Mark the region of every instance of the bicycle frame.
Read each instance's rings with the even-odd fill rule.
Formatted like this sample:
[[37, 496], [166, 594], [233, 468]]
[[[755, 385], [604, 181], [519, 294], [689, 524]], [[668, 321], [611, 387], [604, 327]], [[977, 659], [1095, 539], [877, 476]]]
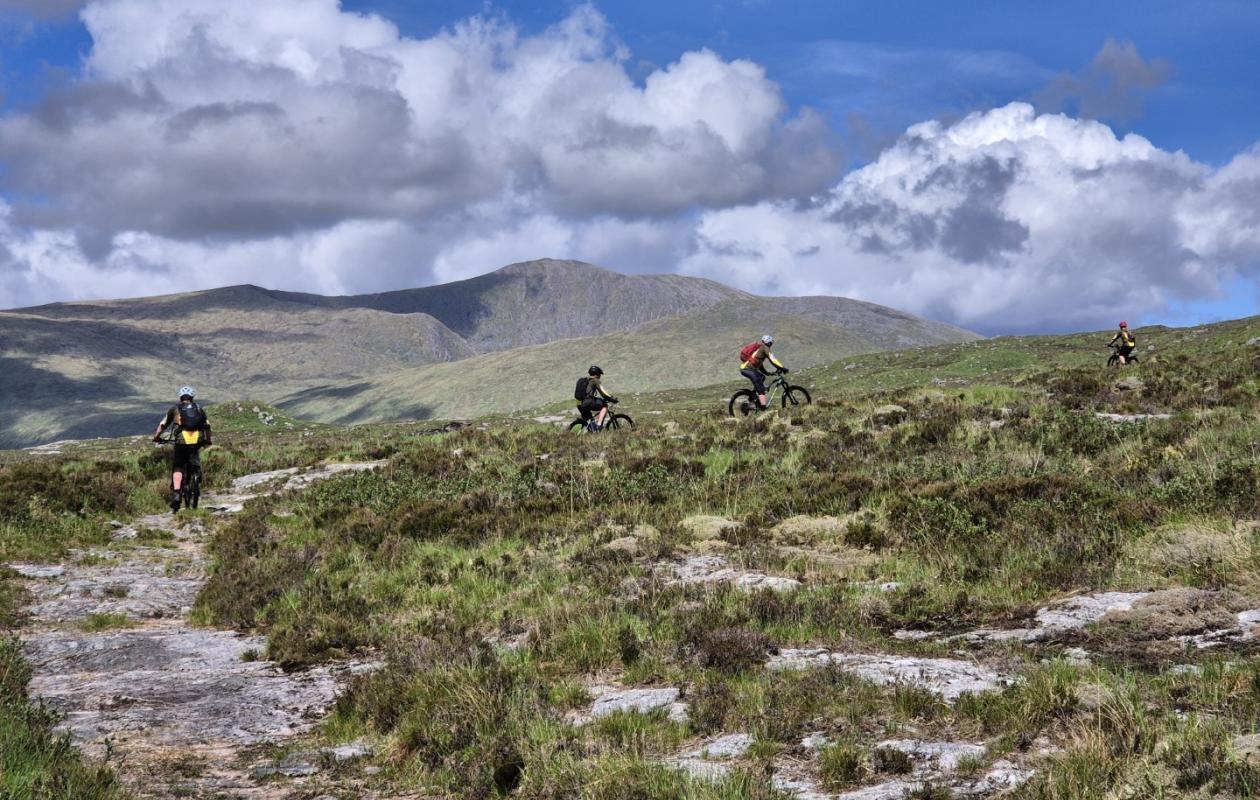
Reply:
[[[197, 507], [200, 494], [200, 484], [203, 476], [200, 464], [186, 464], [177, 471], [182, 474], [181, 482], [180, 495], [188, 507]], [[176, 444], [176, 440], [172, 437], [161, 439], [158, 443], [163, 446]], [[174, 492], [173, 481], [170, 488]]]

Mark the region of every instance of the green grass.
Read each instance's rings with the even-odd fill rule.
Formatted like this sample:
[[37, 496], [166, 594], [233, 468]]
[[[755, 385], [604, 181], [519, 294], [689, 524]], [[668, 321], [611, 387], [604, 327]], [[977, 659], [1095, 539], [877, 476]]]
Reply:
[[57, 715], [44, 705], [31, 701], [25, 692], [31, 673], [22, 659], [20, 647], [14, 638], [0, 639], [0, 797], [15, 800], [109, 800], [124, 796], [116, 787], [115, 779], [107, 768], [84, 762], [70, 743], [69, 734], [56, 734], [53, 729], [58, 719]]
[[93, 613], [84, 618], [77, 626], [84, 632], [98, 632], [108, 630], [126, 629], [134, 626], [138, 623], [125, 614], [111, 613]]
[[[1026, 648], [992, 643], [977, 651], [1021, 678], [1007, 690], [947, 702], [912, 686], [878, 686], [837, 669], [771, 673], [761, 666], [776, 648], [811, 646], [948, 656], [962, 645], [904, 642], [892, 635], [905, 628], [946, 633], [1025, 624], [1038, 606], [1077, 592], [1193, 587], [1259, 607], [1260, 429], [1259, 355], [1237, 345], [1260, 332], [1260, 321], [1246, 320], [1192, 331], [1138, 330], [1145, 363], [1134, 369], [1106, 371], [1100, 336], [1010, 338], [846, 359], [793, 376], [816, 392], [814, 407], [732, 422], [720, 402], [737, 384], [632, 397], [642, 423], [632, 435], [568, 436], [553, 428], [500, 419], [433, 436], [412, 425], [314, 429], [302, 435], [259, 423], [251, 404], [222, 415], [225, 435], [206, 456], [208, 486], [246, 472], [344, 459], [387, 459], [378, 472], [343, 475], [298, 493], [258, 501], [218, 528], [208, 547], [215, 566], [194, 611], [199, 622], [268, 634], [267, 656], [292, 669], [354, 655], [385, 658], [385, 668], [355, 680], [324, 727], [330, 739], [364, 735], [380, 743], [390, 789], [442, 797], [770, 797], [765, 768], [777, 757], [801, 758], [820, 781], [837, 791], [893, 774], [906, 765], [873, 745], [892, 736], [985, 742], [987, 754], [965, 765], [975, 775], [997, 758], [1032, 759], [1039, 775], [1015, 793], [1028, 798], [1121, 797], [1126, 786], [1152, 797], [1197, 792], [1253, 796], [1260, 790], [1234, 738], [1254, 732], [1260, 697], [1254, 648], [1245, 644], [1218, 652], [1137, 647], [1119, 625], [1085, 631], [1096, 660], [1085, 666], [1058, 657], [1073, 639]], [[10, 553], [45, 557], [93, 538], [108, 516], [142, 513], [156, 505], [165, 467], [160, 459], [130, 445], [46, 462], [0, 460], [0, 489], [40, 496], [8, 513]], [[685, 724], [657, 715], [621, 714], [575, 729], [568, 716], [589, 702], [585, 686], [607, 682], [681, 688], [691, 713]], [[801, 579], [803, 588], [789, 593], [667, 584], [658, 565], [700, 550], [718, 550], [736, 567]], [[663, 763], [706, 737], [740, 730], [757, 742], [724, 783], [692, 782]], [[682, 521], [701, 513], [736, 522], [715, 540], [698, 542]], [[1120, 425], [1095, 418], [1096, 412], [1171, 413], [1172, 417]], [[800, 752], [800, 738], [821, 731], [831, 743], [814, 757]], [[74, 496], [46, 488], [73, 474], [89, 484]], [[1058, 753], [1032, 757], [1033, 742], [1052, 742]], [[877, 418], [873, 410], [893, 402], [905, 412]], [[604, 547], [629, 535], [638, 541], [632, 549]], [[833, 519], [804, 528], [796, 516]], [[1200, 672], [1173, 672], [1176, 663], [1192, 663]]]

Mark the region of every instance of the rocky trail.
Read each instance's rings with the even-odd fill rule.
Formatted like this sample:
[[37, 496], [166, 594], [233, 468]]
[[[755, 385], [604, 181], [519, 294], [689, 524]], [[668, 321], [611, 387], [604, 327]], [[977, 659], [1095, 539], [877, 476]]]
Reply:
[[368, 752], [361, 744], [281, 756], [285, 741], [309, 730], [330, 705], [347, 678], [370, 664], [346, 663], [289, 673], [260, 658], [266, 647], [265, 638], [192, 626], [188, 616], [207, 573], [204, 545], [220, 519], [243, 508], [254, 497], [303, 488], [344, 471], [376, 469], [384, 462], [328, 464], [305, 471], [294, 469], [248, 475], [234, 480], [228, 493], [203, 497], [202, 508], [212, 512], [211, 517], [167, 514], [144, 516], [128, 524], [114, 523], [111, 546], [73, 552], [65, 563], [54, 565], [10, 564], [22, 576], [31, 600], [25, 610], [30, 623], [19, 632], [34, 673], [30, 694], [48, 701], [66, 715], [63, 725], [86, 752], [108, 758], [131, 793], [139, 797], [286, 798], [298, 791], [306, 798], [321, 770], [362, 757]]

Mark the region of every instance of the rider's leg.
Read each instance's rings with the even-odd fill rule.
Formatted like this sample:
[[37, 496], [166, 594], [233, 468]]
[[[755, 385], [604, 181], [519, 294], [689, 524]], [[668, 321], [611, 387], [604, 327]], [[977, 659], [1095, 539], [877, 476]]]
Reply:
[[172, 466], [173, 471], [171, 484], [172, 492], [169, 503], [173, 511], [178, 511], [181, 503], [181, 492], [184, 476], [184, 472], [188, 464], [190, 455], [189, 448], [179, 443], [175, 443]]
[[741, 374], [752, 383], [758, 398], [759, 408], [764, 409], [766, 406], [766, 390], [764, 382], [764, 376], [760, 370], [752, 368], [746, 368], [741, 370]]
[[597, 419], [597, 425], [602, 428], [606, 420], [609, 413], [609, 407], [604, 403], [600, 408]]

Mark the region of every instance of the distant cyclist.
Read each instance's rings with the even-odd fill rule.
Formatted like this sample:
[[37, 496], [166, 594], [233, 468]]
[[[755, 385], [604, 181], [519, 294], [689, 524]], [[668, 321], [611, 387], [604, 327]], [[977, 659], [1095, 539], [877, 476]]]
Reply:
[[1122, 365], [1128, 363], [1130, 355], [1136, 347], [1136, 341], [1132, 334], [1128, 330], [1127, 322], [1121, 321], [1119, 324], [1119, 330], [1108, 345], [1115, 348], [1120, 359]]
[[789, 370], [770, 353], [774, 342], [773, 336], [767, 334], [762, 336], [759, 340], [746, 345], [740, 352], [740, 374], [752, 382], [758, 397], [758, 410], [763, 410], [767, 407], [766, 390], [764, 378], [770, 374], [764, 367], [767, 361], [778, 370], [786, 374]]
[[575, 399], [579, 400], [578, 409], [582, 419], [586, 421], [588, 430], [601, 431], [608, 414], [608, 403], [618, 403], [617, 398], [608, 393], [602, 386], [603, 369], [596, 365], [591, 365], [588, 370], [587, 377], [579, 380], [575, 389]]
[[178, 512], [181, 502], [181, 490], [185, 467], [200, 468], [200, 448], [210, 443], [210, 427], [207, 415], [194, 400], [195, 392], [191, 386], [182, 386], [179, 391], [179, 402], [168, 411], [155, 432], [154, 442], [162, 441], [163, 432], [171, 431], [173, 446], [172, 473], [172, 493], [170, 503], [173, 512]]

